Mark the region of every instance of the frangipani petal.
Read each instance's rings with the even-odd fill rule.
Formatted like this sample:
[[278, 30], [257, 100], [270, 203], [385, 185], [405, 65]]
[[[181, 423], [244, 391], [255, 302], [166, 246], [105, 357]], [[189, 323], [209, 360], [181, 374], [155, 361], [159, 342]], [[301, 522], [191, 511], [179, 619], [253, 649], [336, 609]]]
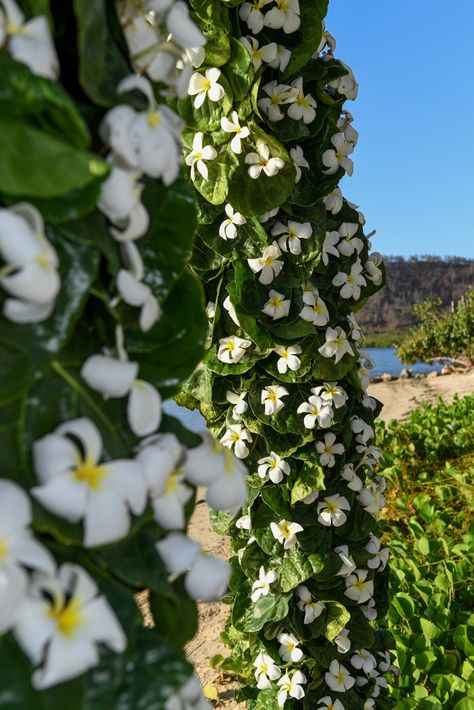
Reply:
[[130, 391], [137, 376], [139, 367], [137, 363], [133, 362], [123, 362], [115, 358], [102, 355], [93, 355], [86, 360], [81, 369], [81, 376], [88, 385], [88, 386], [106, 396], [114, 398], [120, 398], [126, 396]]
[[25, 527], [30, 524], [32, 519], [31, 504], [27, 495], [20, 486], [11, 481], [2, 479], [0, 482], [0, 536], [5, 536], [14, 531]]
[[135, 380], [129, 396], [127, 410], [128, 421], [131, 429], [136, 436], [143, 437], [151, 434], [157, 430], [161, 422], [162, 414], [162, 401], [159, 393], [154, 386], [149, 383], [142, 380]]
[[85, 457], [95, 464], [99, 461], [102, 453], [102, 440], [99, 431], [93, 422], [89, 419], [84, 417], [69, 421], [61, 425], [56, 429], [56, 433], [60, 435], [71, 435], [78, 438], [82, 446], [85, 453]]
[[37, 441], [33, 445], [33, 456], [35, 472], [41, 483], [44, 483], [61, 473], [74, 467], [77, 463], [80, 453], [76, 446], [66, 438], [57, 434], [50, 434]]
[[193, 564], [190, 572], [186, 575], [185, 584], [186, 589], [191, 597], [196, 600], [207, 602], [214, 601], [220, 599], [226, 590], [230, 576], [230, 568], [226, 562], [215, 557], [209, 556], [205, 553], [199, 552]]

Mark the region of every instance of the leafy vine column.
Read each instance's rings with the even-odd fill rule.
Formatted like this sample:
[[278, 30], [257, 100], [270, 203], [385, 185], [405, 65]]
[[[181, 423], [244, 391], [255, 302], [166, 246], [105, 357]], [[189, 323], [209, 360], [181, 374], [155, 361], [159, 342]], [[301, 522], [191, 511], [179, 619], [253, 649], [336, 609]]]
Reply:
[[[218, 599], [226, 589], [230, 573], [227, 563], [208, 554], [185, 534], [198, 485], [207, 487], [209, 504], [221, 511], [239, 509], [246, 497], [246, 466], [208, 436], [200, 439], [167, 414], [162, 402], [172, 396], [201, 359], [207, 328], [202, 285], [189, 268], [196, 218], [192, 192], [181, 177], [183, 121], [164, 103], [169, 97], [186, 95], [194, 57], [204, 53], [205, 40], [184, 2], [80, 0], [66, 3], [43, 0], [0, 0], [0, 440], [2, 455], [0, 495], [0, 707], [21, 710], [33, 708], [99, 710], [106, 708], [205, 709], [209, 707], [183, 650], [198, 628], [196, 602]], [[146, 625], [136, 596], [146, 590]]]
[[190, 80], [189, 97], [174, 104], [186, 123], [186, 162], [198, 197], [199, 223], [192, 264], [204, 284], [208, 300], [209, 336], [205, 358], [181, 392], [179, 402], [201, 409], [214, 435], [249, 466], [249, 498], [239, 515], [211, 514], [214, 528], [232, 539], [231, 609], [225, 636], [233, 654], [221, 666], [238, 674], [249, 708], [303, 707], [324, 709], [387, 707], [385, 672], [390, 667], [389, 636], [373, 624], [384, 618], [387, 607], [387, 552], [376, 535], [376, 517], [384, 502], [384, 482], [375, 472], [379, 451], [374, 445], [374, 421], [382, 405], [366, 393], [370, 359], [361, 349], [363, 338], [354, 314], [384, 282], [384, 266], [364, 232], [365, 217], [342, 194], [337, 183], [353, 171], [352, 153], [359, 137], [343, 104], [356, 98], [358, 86], [350, 68], [334, 57], [335, 43], [322, 24], [327, 4], [324, 0], [229, 2], [191, 0], [197, 20], [209, 43]]

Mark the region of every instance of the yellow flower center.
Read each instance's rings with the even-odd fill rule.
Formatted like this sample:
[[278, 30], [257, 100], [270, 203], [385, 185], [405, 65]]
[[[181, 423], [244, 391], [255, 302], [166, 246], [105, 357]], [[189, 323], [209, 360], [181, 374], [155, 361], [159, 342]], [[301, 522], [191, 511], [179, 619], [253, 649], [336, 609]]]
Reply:
[[281, 534], [287, 539], [291, 536], [291, 532], [289, 529], [288, 525], [285, 524], [280, 527]]
[[277, 401], [277, 396], [274, 390], [268, 391], [267, 389], [268, 395], [267, 399], [274, 403]]
[[276, 295], [276, 296], [270, 299], [269, 302], [270, 305], [275, 308], [280, 308], [283, 304], [283, 300], [284, 300], [280, 295]]
[[339, 672], [336, 677], [339, 683], [343, 683], [345, 678], [343, 671], [339, 671]]
[[271, 257], [267, 257], [262, 260], [263, 261], [263, 265], [267, 267], [272, 265], [274, 258], [270, 256]]
[[308, 106], [308, 98], [301, 94], [297, 97], [296, 102], [296, 103], [300, 105], [305, 107]]
[[337, 346], [341, 346], [343, 344], [344, 340], [344, 336], [340, 335], [334, 341]]
[[161, 118], [157, 112], [149, 112], [147, 117], [148, 123], [148, 124], [151, 128], [155, 128], [161, 122]]
[[[330, 446], [325, 446], [324, 449], [324, 453], [329, 454], [333, 453], [332, 452], [332, 447]], [[329, 508], [329, 503], [328, 506]]]
[[5, 558], [8, 552], [9, 548], [5, 540], [0, 539], [0, 561]]
[[287, 648], [290, 652], [294, 650], [295, 648], [295, 644], [291, 642], [287, 642]]
[[234, 341], [229, 341], [226, 345], [226, 349], [230, 352], [231, 352], [235, 349], [235, 345]]
[[182, 474], [182, 469], [178, 468], [171, 473], [168, 477], [166, 483], [164, 495], [166, 496], [170, 496], [175, 493], [179, 486], [180, 481]]
[[236, 442], [240, 440], [240, 434], [237, 432], [232, 432], [231, 437], [232, 442]]
[[212, 86], [211, 82], [209, 79], [205, 78], [203, 85], [203, 91], [207, 91], [206, 92], [210, 90]]
[[262, 674], [266, 674], [268, 671], [268, 667], [266, 663], [262, 663], [259, 669], [259, 673]]
[[360, 579], [353, 585], [353, 586], [360, 591], [363, 591], [364, 589], [364, 581]]
[[50, 610], [49, 615], [51, 619], [55, 620], [58, 631], [64, 636], [69, 637], [74, 636], [77, 631], [84, 623], [84, 617], [81, 611], [79, 601], [72, 599], [69, 603], [64, 606], [59, 606], [57, 605]]
[[345, 157], [342, 153], [338, 152], [336, 152], [336, 157], [339, 162], [343, 157]]
[[289, 239], [293, 239], [297, 238], [297, 234], [294, 229], [288, 229], [288, 237]]
[[277, 0], [277, 5], [279, 10], [282, 11], [288, 11], [288, 0]]
[[349, 274], [347, 279], [347, 283], [352, 284], [350, 285], [354, 284], [355, 280], [354, 276], [351, 274]]
[[274, 459], [272, 459], [270, 464], [270, 468], [273, 469], [277, 467], [277, 461]]
[[6, 34], [13, 35], [13, 34], [20, 35], [27, 35], [28, 33], [28, 29], [19, 25], [15, 25], [13, 22], [9, 21], [6, 28]]
[[36, 255], [35, 260], [40, 267], [45, 270], [50, 270], [50, 264], [48, 259], [48, 255], [49, 256], [47, 252], [41, 252]]
[[74, 471], [74, 477], [79, 481], [87, 483], [90, 488], [94, 490], [99, 490], [101, 487], [102, 480], [108, 473], [106, 466], [102, 465], [97, 466], [86, 460], [79, 463], [79, 464]]
[[318, 300], [312, 307], [314, 312], [318, 314], [322, 312], [322, 307], [320, 302]]
[[197, 161], [202, 159], [202, 152], [200, 151], [196, 151], [194, 154], [194, 160]]
[[333, 502], [331, 501], [327, 503], [327, 510], [331, 513], [333, 513], [337, 511], [338, 509], [337, 505]]

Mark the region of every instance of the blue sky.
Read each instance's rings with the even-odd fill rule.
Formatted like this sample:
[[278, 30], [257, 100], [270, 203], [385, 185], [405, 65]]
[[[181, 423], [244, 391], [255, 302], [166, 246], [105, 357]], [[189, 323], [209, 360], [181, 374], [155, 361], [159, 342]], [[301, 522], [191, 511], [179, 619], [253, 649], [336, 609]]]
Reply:
[[359, 97], [346, 105], [353, 115], [360, 137], [354, 156], [355, 167], [354, 176], [343, 180], [342, 188], [347, 198], [359, 204], [366, 217], [368, 230], [377, 229], [372, 247], [385, 254], [430, 254], [474, 257], [474, 222], [472, 215], [474, 204], [474, 0], [339, 0], [330, 0], [327, 27], [337, 40], [336, 56], [351, 66], [360, 84]]

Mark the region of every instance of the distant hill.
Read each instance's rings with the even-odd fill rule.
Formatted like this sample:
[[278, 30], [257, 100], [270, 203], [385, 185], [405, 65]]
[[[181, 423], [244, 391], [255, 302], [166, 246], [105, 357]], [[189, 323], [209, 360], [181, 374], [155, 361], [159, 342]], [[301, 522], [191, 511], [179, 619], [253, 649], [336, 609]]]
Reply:
[[451, 302], [459, 300], [470, 286], [474, 285], [474, 260], [458, 257], [417, 256], [406, 258], [395, 256], [384, 257], [387, 273], [387, 283], [385, 288], [369, 299], [368, 303], [357, 314], [357, 318], [366, 331], [387, 332], [405, 330], [417, 322], [411, 310], [414, 303], [441, 298], [445, 306], [449, 306]]

